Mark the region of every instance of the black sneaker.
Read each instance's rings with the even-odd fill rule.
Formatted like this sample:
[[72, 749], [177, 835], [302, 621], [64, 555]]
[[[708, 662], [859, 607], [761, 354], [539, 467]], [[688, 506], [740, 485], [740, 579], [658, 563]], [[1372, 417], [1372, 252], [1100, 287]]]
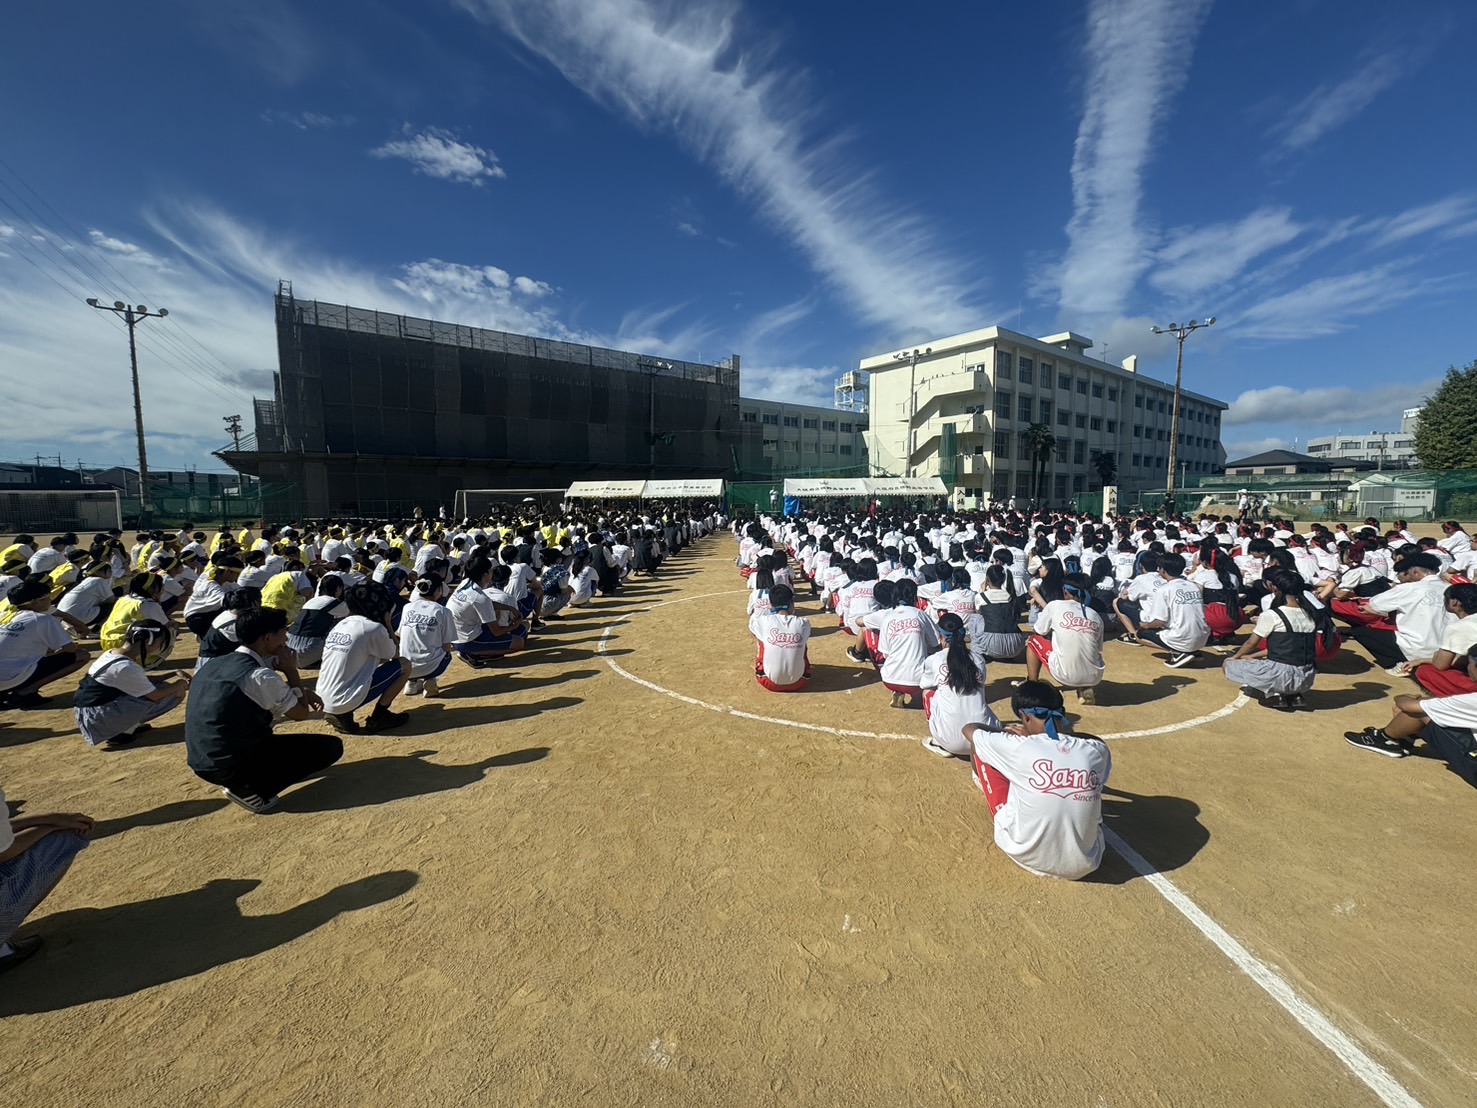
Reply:
[[397, 712], [387, 709], [377, 707], [365, 721], [364, 730], [368, 733], [376, 733], [394, 729], [404, 725], [409, 719], [409, 712]]
[[1392, 758], [1404, 758], [1412, 753], [1411, 748], [1398, 740], [1390, 738], [1375, 729], [1366, 729], [1359, 732], [1346, 732], [1344, 737], [1351, 746]]
[[1285, 708], [1288, 710], [1298, 710], [1306, 707], [1306, 703], [1302, 694], [1290, 694], [1285, 697]]
[[5, 699], [4, 708], [18, 710], [39, 710], [48, 707], [50, 703], [50, 699], [36, 692], [12, 693]]
[[848, 647], [846, 651], [847, 655], [856, 662], [865, 664], [870, 661], [869, 657], [861, 652], [855, 647]]
[[228, 789], [222, 789], [223, 795], [230, 801], [254, 814], [265, 814], [273, 810], [279, 802], [279, 798], [275, 796], [264, 798], [255, 795], [241, 796]]
[[10, 971], [26, 961], [39, 951], [44, 943], [41, 936], [34, 935], [26, 938], [11, 941], [12, 953], [0, 958], [0, 974]]
[[1264, 707], [1275, 709], [1285, 709], [1287, 705], [1287, 700], [1282, 694], [1268, 694], [1263, 697], [1262, 702]]
[[1180, 668], [1189, 664], [1195, 660], [1198, 655], [1194, 652], [1178, 652], [1172, 654], [1165, 664], [1171, 668]]
[[325, 713], [324, 717], [331, 727], [343, 734], [359, 734], [363, 728], [354, 720], [351, 712], [337, 714]]

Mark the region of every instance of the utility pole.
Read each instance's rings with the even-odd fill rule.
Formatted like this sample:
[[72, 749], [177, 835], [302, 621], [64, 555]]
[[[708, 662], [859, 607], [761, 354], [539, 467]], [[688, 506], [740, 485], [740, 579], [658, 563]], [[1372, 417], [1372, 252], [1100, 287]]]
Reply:
[[94, 309], [110, 311], [124, 319], [128, 329], [130, 358], [138, 456], [141, 526], [151, 522], [153, 507], [150, 495], [145, 438], [135, 336], [135, 327], [147, 318], [164, 318], [168, 316], [167, 308], [151, 313], [145, 305], [129, 306], [118, 300], [110, 306], [101, 304], [97, 298], [88, 298], [86, 303]]
[[237, 453], [240, 451], [240, 439], [242, 428], [241, 416], [239, 414], [225, 417], [223, 419], [227, 426], [226, 429], [233, 439], [234, 449]]
[[931, 346], [921, 350], [917, 348], [907, 351], [893, 354], [894, 359], [900, 362], [907, 361], [910, 368], [910, 376], [908, 410], [908, 433], [906, 438], [907, 460], [907, 477], [915, 476], [914, 456], [916, 449], [916, 417], [918, 408], [916, 397], [916, 366], [920, 357], [931, 354]]
[[1166, 327], [1153, 326], [1150, 331], [1155, 334], [1173, 333], [1177, 339], [1177, 358], [1170, 431], [1166, 499], [1171, 500], [1175, 497], [1181, 399], [1181, 390], [1184, 342], [1188, 336], [1196, 330], [1215, 325], [1216, 318], [1212, 316], [1203, 322], [1192, 320], [1186, 324], [1171, 323]]
[[658, 373], [663, 370], [671, 370], [675, 368], [674, 363], [653, 359], [638, 359], [638, 364], [648, 370], [649, 388], [649, 427], [648, 431], [649, 451], [649, 466], [651, 478], [656, 479], [657, 455], [657, 439], [655, 409], [655, 383]]

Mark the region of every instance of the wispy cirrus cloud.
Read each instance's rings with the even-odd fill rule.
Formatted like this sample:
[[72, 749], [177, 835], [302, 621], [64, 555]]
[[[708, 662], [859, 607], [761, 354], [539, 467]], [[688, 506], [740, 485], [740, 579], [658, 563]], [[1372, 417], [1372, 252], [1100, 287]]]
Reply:
[[1173, 99], [1185, 83], [1195, 40], [1211, 6], [1211, 0], [1092, 0], [1088, 15], [1086, 99], [1074, 149], [1072, 173], [1074, 211], [1066, 229], [1070, 246], [1056, 276], [1061, 310], [1076, 315], [1115, 315], [1123, 312], [1139, 279], [1152, 263], [1152, 236], [1145, 226], [1141, 210], [1144, 170], [1154, 150], [1154, 139]]
[[1241, 339], [1288, 340], [1322, 337], [1347, 330], [1357, 317], [1372, 315], [1442, 287], [1441, 279], [1417, 277], [1408, 263], [1392, 262], [1351, 272], [1316, 278], [1289, 290], [1263, 299], [1239, 311], [1226, 310], [1223, 319]]
[[1240, 220], [1172, 231], [1154, 256], [1154, 267], [1149, 278], [1150, 284], [1165, 292], [1177, 295], [1193, 295], [1224, 284], [1240, 275], [1253, 260], [1298, 238], [1307, 228], [1293, 219], [1291, 209], [1284, 207], [1259, 209]]
[[402, 159], [410, 163], [416, 171], [431, 177], [480, 187], [487, 178], [497, 179], [506, 178], [506, 173], [491, 150], [460, 140], [448, 130], [434, 127], [418, 132], [406, 125], [403, 138], [391, 140], [370, 151], [372, 157]]
[[1373, 246], [1378, 247], [1390, 245], [1435, 232], [1443, 232], [1449, 236], [1456, 237], [1477, 233], [1477, 193], [1463, 192], [1408, 209], [1392, 217], [1375, 221], [1366, 228], [1374, 233]]
[[262, 112], [260, 117], [263, 122], [286, 125], [302, 131], [319, 130], [352, 125], [356, 120], [351, 116], [338, 116], [308, 111], [269, 111]]
[[741, 194], [752, 199], [766, 218], [784, 233], [862, 318], [899, 334], [948, 332], [983, 318], [960, 264], [918, 218], [886, 200], [863, 172], [844, 164], [834, 142], [818, 142], [811, 134], [812, 113], [795, 77], [745, 51], [735, 31], [737, 7], [726, 0], [698, 0], [682, 5], [654, 0], [458, 0], [463, 9], [495, 25], [550, 64], [587, 95], [643, 127], [669, 131]]
[[1269, 136], [1278, 144], [1277, 153], [1286, 154], [1301, 151], [1356, 117], [1380, 96], [1423, 63], [1429, 52], [1425, 46], [1403, 45], [1366, 53], [1356, 71], [1341, 80], [1321, 84], [1288, 111], [1272, 129]]
[[1440, 385], [1438, 379], [1361, 388], [1339, 386], [1298, 389], [1284, 385], [1244, 391], [1232, 402], [1222, 421], [1228, 426], [1299, 424], [1305, 426], [1396, 426], [1402, 410], [1416, 405]]

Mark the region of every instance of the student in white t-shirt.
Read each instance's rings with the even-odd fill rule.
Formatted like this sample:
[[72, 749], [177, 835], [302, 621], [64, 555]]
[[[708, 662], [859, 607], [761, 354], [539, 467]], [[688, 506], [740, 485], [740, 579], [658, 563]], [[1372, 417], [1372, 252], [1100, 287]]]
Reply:
[[455, 621], [440, 599], [444, 583], [436, 573], [428, 573], [417, 580], [414, 597], [401, 611], [399, 656], [410, 662], [410, 678], [407, 688], [408, 695], [423, 695], [429, 698], [439, 695], [437, 680], [449, 666], [457, 636]]
[[1173, 668], [1179, 668], [1193, 661], [1197, 653], [1209, 643], [1210, 629], [1206, 620], [1203, 594], [1198, 586], [1183, 577], [1186, 564], [1184, 557], [1176, 553], [1167, 553], [1159, 557], [1159, 574], [1163, 581], [1159, 588], [1150, 592], [1141, 609], [1135, 638], [1165, 647], [1172, 653], [1166, 664]]
[[64, 595], [57, 604], [55, 613], [59, 619], [82, 634], [97, 629], [106, 618], [117, 598], [112, 578], [112, 564], [106, 561], [98, 561], [87, 566], [81, 581]]
[[877, 633], [876, 654], [881, 656], [879, 671], [884, 686], [892, 692], [892, 708], [922, 707], [921, 669], [925, 658], [940, 647], [937, 626], [931, 618], [917, 608], [917, 585], [911, 579], [903, 578], [893, 582], [878, 582], [875, 593], [884, 594], [884, 585], [892, 585], [894, 600], [892, 606], [871, 612], [862, 617], [861, 625]]
[[43, 687], [82, 668], [90, 661], [88, 653], [79, 649], [64, 625], [47, 611], [51, 606], [49, 589], [42, 578], [31, 578], [11, 587], [7, 595], [8, 603], [0, 608], [0, 709], [44, 708], [49, 701], [38, 692]]
[[771, 692], [800, 692], [809, 682], [811, 671], [808, 655], [808, 646], [811, 630], [808, 620], [793, 612], [793, 591], [788, 585], [773, 585], [768, 591], [768, 603], [765, 611], [756, 611], [750, 619], [749, 628], [757, 643], [755, 675], [760, 686]]
[[342, 733], [360, 733], [361, 725], [353, 719], [354, 710], [373, 700], [376, 704], [361, 729], [374, 733], [404, 725], [409, 713], [391, 711], [390, 705], [409, 680], [410, 662], [400, 658], [387, 621], [394, 603], [384, 586], [370, 582], [349, 588], [344, 599], [352, 614], [337, 623], [326, 637], [315, 693], [322, 700], [325, 718]]
[[1231, 682], [1262, 692], [1264, 706], [1290, 710], [1302, 706], [1302, 694], [1312, 688], [1316, 677], [1317, 627], [1307, 608], [1306, 585], [1299, 573], [1283, 567], [1272, 567], [1265, 572], [1263, 580], [1274, 589], [1270, 604], [1258, 619], [1250, 636], [1234, 656], [1223, 663], [1223, 672]]
[[990, 806], [996, 846], [1022, 868], [1036, 875], [1075, 880], [1094, 872], [1101, 863], [1104, 846], [1100, 797], [1111, 773], [1111, 756], [1103, 741], [1087, 736], [1075, 736], [1060, 729], [1067, 725], [1060, 693], [1045, 682], [1026, 681], [1012, 693], [1011, 709], [1019, 722], [1001, 731], [970, 722], [962, 730], [973, 745], [972, 762], [975, 779]]
[[469, 559], [465, 579], [447, 600], [447, 607], [454, 620], [456, 631], [455, 649], [464, 661], [475, 668], [481, 668], [491, 660], [523, 649], [526, 638], [526, 625], [518, 622], [516, 609], [501, 608], [485, 590], [491, 585], [493, 565], [488, 554], [478, 552]]
[[[1477, 787], [1477, 692], [1423, 699], [1408, 694], [1395, 697], [1395, 711], [1391, 721], [1382, 728], [1368, 727], [1359, 732], [1345, 732], [1345, 739], [1350, 745], [1392, 758], [1402, 758], [1416, 753], [1415, 739], [1422, 738], [1430, 750], [1446, 760], [1451, 769], [1472, 786]], [[1477, 684], [1477, 646], [1472, 646], [1465, 658], [1467, 678]]]
[[172, 710], [180, 704], [189, 686], [189, 675], [183, 672], [177, 679], [156, 684], [144, 670], [156, 660], [151, 655], [169, 644], [169, 629], [154, 621], [138, 621], [127, 629], [123, 646], [103, 652], [90, 666], [74, 696], [74, 714], [79, 731], [90, 746], [102, 746], [104, 750], [120, 749], [130, 744], [150, 728], [150, 722]]
[[939, 634], [944, 647], [929, 655], [921, 665], [920, 684], [924, 691], [923, 703], [931, 734], [922, 743], [925, 748], [938, 755], [969, 758], [973, 747], [963, 732], [964, 726], [973, 722], [997, 731], [1001, 725], [985, 697], [986, 670], [969, 648], [965, 622], [956, 612], [946, 612], [939, 617]]
[[1027, 681], [1039, 681], [1043, 666], [1057, 682], [1066, 687], [1076, 689], [1080, 702], [1088, 704], [1095, 703], [1095, 687], [1102, 681], [1105, 669], [1102, 651], [1104, 628], [1102, 616], [1090, 606], [1090, 584], [1083, 574], [1071, 574], [1064, 582], [1065, 599], [1050, 602], [1034, 622], [1034, 633], [1027, 640]]
[[[1456, 618], [1445, 606], [1446, 583], [1439, 577], [1440, 563], [1433, 554], [1421, 553], [1405, 557], [1394, 566], [1400, 583], [1368, 600], [1362, 608], [1373, 616], [1393, 619], [1394, 628], [1352, 624], [1348, 636], [1366, 648], [1376, 662], [1394, 676], [1404, 676], [1403, 663], [1408, 660], [1432, 657], [1439, 648], [1444, 631]], [[1346, 621], [1352, 618], [1335, 609]]]

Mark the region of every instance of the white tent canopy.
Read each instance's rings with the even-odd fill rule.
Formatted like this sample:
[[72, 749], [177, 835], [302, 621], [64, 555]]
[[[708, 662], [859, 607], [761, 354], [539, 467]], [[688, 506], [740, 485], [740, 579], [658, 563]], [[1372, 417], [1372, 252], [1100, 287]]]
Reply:
[[868, 491], [877, 496], [947, 496], [947, 488], [939, 477], [886, 477], [867, 479]]
[[947, 489], [938, 477], [821, 478], [786, 478], [784, 482], [785, 496], [798, 497], [911, 496], [947, 496]]
[[565, 495], [570, 499], [640, 499], [647, 482], [640, 480], [628, 480], [626, 481], [577, 481], [571, 484]]
[[647, 499], [703, 497], [716, 498], [723, 496], [724, 482], [721, 478], [707, 479], [655, 480], [646, 482], [642, 496]]

